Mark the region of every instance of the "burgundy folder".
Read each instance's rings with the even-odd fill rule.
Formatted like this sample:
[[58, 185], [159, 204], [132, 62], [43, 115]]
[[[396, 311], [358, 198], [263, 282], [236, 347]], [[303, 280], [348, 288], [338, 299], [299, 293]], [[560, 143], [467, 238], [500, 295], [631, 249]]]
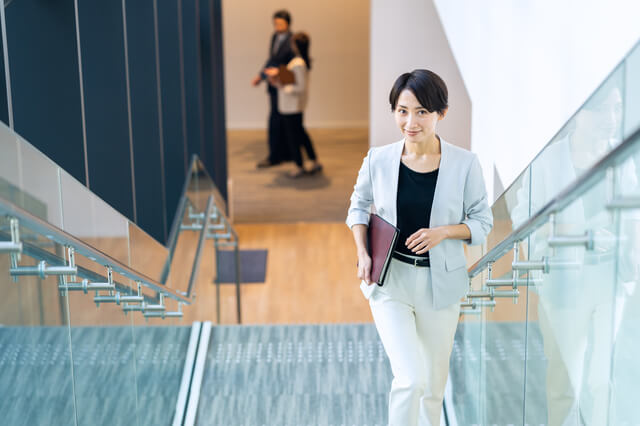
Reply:
[[368, 248], [369, 254], [372, 260], [371, 275], [371, 280], [380, 286], [384, 285], [384, 281], [399, 232], [399, 229], [376, 214], [371, 214], [368, 229]]

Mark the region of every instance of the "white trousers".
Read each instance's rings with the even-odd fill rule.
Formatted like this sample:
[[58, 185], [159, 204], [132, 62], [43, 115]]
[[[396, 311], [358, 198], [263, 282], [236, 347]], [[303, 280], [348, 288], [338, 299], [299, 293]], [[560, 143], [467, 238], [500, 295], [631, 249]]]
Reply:
[[449, 370], [449, 361], [459, 316], [460, 304], [456, 303], [438, 311], [433, 308], [432, 287], [428, 267], [417, 267], [392, 259], [383, 288], [374, 284], [375, 288], [367, 294], [377, 330], [390, 362], [394, 378], [389, 397], [389, 426], [439, 426], [445, 387]]

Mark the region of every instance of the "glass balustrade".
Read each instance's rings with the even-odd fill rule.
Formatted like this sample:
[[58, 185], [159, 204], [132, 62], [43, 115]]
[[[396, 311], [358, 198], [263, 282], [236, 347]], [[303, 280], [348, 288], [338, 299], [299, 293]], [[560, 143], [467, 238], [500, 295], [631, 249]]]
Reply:
[[[211, 282], [214, 277], [216, 246], [226, 244], [237, 248], [237, 238], [227, 218], [226, 206], [198, 159], [194, 157], [184, 193], [184, 208], [176, 224], [176, 244], [167, 248], [111, 207], [4, 125], [0, 125], [0, 283], [3, 299], [0, 311], [0, 387], [4, 420], [11, 424], [126, 424], [153, 425], [165, 423], [174, 416], [191, 331], [190, 322], [182, 319], [195, 295], [197, 280]], [[62, 271], [73, 264], [75, 274]], [[14, 240], [21, 245], [21, 250], [14, 251]], [[215, 316], [215, 305], [206, 309]], [[76, 243], [83, 249], [69, 250]]]
[[589, 425], [636, 425], [640, 418], [634, 406], [640, 369], [634, 361], [640, 351], [640, 333], [637, 326], [640, 315], [640, 302], [637, 289], [640, 282], [640, 86], [634, 76], [640, 72], [640, 45], [632, 51], [493, 205], [494, 228], [482, 250], [470, 253], [472, 279], [469, 293], [462, 306], [462, 316], [452, 358], [451, 373], [453, 413], [458, 424]]

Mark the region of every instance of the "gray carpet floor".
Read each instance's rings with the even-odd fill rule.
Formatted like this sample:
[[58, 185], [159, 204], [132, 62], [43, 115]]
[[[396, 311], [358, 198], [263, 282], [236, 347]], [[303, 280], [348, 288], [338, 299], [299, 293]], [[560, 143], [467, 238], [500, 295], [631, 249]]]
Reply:
[[272, 426], [385, 425], [387, 413], [387, 395], [392, 377], [388, 362], [373, 324], [354, 325], [251, 326], [223, 326], [213, 328], [207, 359], [207, 367], [203, 381], [198, 411], [197, 425]]
[[[219, 326], [212, 329], [197, 416], [197, 425], [251, 426], [365, 426], [384, 425], [387, 417], [387, 396], [392, 377], [385, 353], [372, 323], [345, 325]], [[76, 417], [79, 425], [169, 425], [172, 421], [191, 327], [123, 327], [71, 327], [71, 347], [68, 327], [0, 327], [0, 425], [73, 425]], [[459, 425], [546, 425], [546, 364], [541, 333], [534, 322], [525, 333], [524, 323], [491, 323], [482, 328], [481, 324], [465, 323], [460, 325], [454, 344], [451, 366], [454, 411]], [[616, 342], [618, 350], [614, 366], [615, 377], [613, 406], [616, 425], [640, 425], [635, 396], [640, 377], [637, 361], [640, 333], [623, 324]], [[487, 345], [482, 348], [482, 332]], [[525, 347], [527, 361], [525, 378]]]
[[[76, 413], [79, 425], [169, 425], [173, 418], [191, 327], [136, 327], [132, 329], [128, 327], [71, 327], [72, 352], [70, 347], [69, 329], [65, 327], [0, 327], [0, 425], [74, 425]], [[70, 361], [73, 354], [73, 375]]]

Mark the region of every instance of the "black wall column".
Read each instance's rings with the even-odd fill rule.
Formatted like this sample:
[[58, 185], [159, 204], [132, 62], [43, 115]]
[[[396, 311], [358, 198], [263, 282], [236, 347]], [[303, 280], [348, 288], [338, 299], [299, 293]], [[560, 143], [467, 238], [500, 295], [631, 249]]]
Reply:
[[156, 69], [157, 65], [155, 29], [154, 0], [126, 0], [126, 9], [128, 55], [131, 104], [133, 147], [135, 163], [134, 171], [137, 190], [136, 194], [137, 224], [161, 242], [166, 240], [166, 215], [165, 190], [163, 170], [164, 163], [160, 133], [160, 121], [158, 103], [158, 85]]
[[85, 109], [87, 140], [87, 152], [90, 180], [90, 189], [130, 219], [135, 221], [134, 194], [132, 175], [127, 95], [122, 3], [118, 1], [103, 1], [81, 0], [79, 4], [80, 39], [85, 100]]
[[184, 91], [186, 111], [187, 144], [189, 151], [189, 157], [193, 154], [199, 155], [203, 160], [203, 143], [202, 128], [203, 124], [202, 101], [202, 83], [200, 59], [200, 28], [198, 0], [182, 0], [182, 38], [184, 73]]
[[[80, 181], [86, 183], [80, 87], [74, 4], [73, 0], [46, 1], [30, 0], [12, 1], [5, 9], [14, 123], [14, 130]], [[3, 100], [0, 114], [6, 114], [6, 92], [4, 88], [4, 62], [3, 58], [2, 78], [3, 84]], [[33, 25], [25, 25], [25, 23], [38, 23]]]
[[161, 93], [162, 120], [165, 166], [164, 172], [166, 188], [166, 211], [168, 226], [172, 223], [181, 193], [186, 174], [187, 160], [187, 152], [183, 116], [182, 87], [180, 34], [179, 29], [179, 1], [157, 1], [157, 12]]

